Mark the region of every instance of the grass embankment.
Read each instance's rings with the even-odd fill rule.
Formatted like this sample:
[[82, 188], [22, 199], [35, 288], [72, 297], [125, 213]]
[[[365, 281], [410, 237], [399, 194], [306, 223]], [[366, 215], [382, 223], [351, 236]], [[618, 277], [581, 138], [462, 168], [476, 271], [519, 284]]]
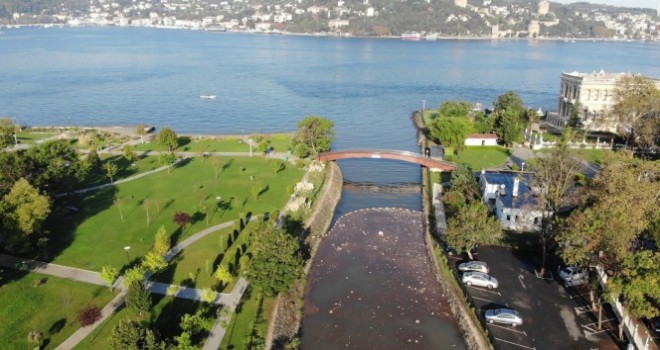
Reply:
[[[202, 307], [207, 308], [206, 314], [209, 319], [216, 314], [217, 306], [213, 306], [203, 305], [198, 302], [152, 294], [152, 302], [151, 317], [152, 323], [149, 328], [158, 332], [160, 339], [165, 339], [171, 342], [173, 337], [180, 335], [181, 329], [179, 325], [181, 317], [186, 313], [193, 314]], [[109, 340], [111, 336], [113, 328], [122, 320], [128, 318], [134, 320], [138, 319], [137, 314], [132, 310], [124, 306], [108, 318], [104, 323], [100, 325], [74, 349], [106, 350], [114, 350], [109, 345]], [[203, 344], [210, 329], [206, 329], [201, 335], [193, 338], [193, 344], [199, 346]]]
[[27, 342], [28, 333], [32, 331], [39, 331], [43, 333], [45, 344], [44, 349], [54, 349], [80, 327], [77, 318], [78, 311], [89, 305], [94, 305], [101, 308], [111, 300], [113, 295], [108, 288], [58, 278], [35, 273], [31, 273], [24, 276], [16, 276], [20, 272], [12, 271], [4, 271], [0, 280], [0, 294], [2, 298], [0, 305], [0, 347], [8, 349], [27, 349], [31, 348]]
[[504, 164], [509, 156], [509, 152], [506, 148], [497, 146], [476, 146], [472, 147], [467, 147], [459, 152], [457, 155], [449, 156], [445, 156], [445, 159], [453, 162], [466, 165], [475, 171], [492, 168]]
[[[123, 266], [130, 259], [137, 259], [151, 249], [157, 229], [163, 224], [171, 235], [173, 244], [207, 227], [235, 219], [250, 212], [254, 214], [273, 213], [281, 209], [288, 199], [292, 186], [303, 176], [303, 171], [290, 165], [276, 174], [274, 170], [279, 161], [260, 158], [220, 158], [220, 165], [216, 167], [212, 157], [205, 159], [192, 159], [175, 167], [170, 174], [165, 170], [140, 179], [79, 196], [66, 197], [63, 204], [77, 206], [79, 212], [53, 218], [48, 224], [53, 233], [50, 253], [55, 263], [99, 271], [103, 265]], [[172, 223], [174, 212], [184, 211], [192, 216], [192, 223], [182, 230]], [[124, 246], [131, 246], [127, 257]], [[208, 214], [203, 213], [202, 206], [208, 208]], [[147, 226], [147, 214], [151, 222]], [[217, 168], [218, 180], [214, 177]]]
[[[249, 144], [244, 142], [242, 138], [234, 137], [216, 138], [202, 137], [200, 138], [180, 137], [177, 151], [194, 152], [249, 152], [250, 148]], [[287, 152], [291, 144], [291, 135], [287, 134], [275, 134], [266, 136], [252, 135], [249, 137], [254, 141], [258, 143], [261, 137], [266, 140], [270, 141], [270, 146], [277, 152]], [[135, 145], [135, 151], [163, 151], [167, 149], [155, 140], [142, 144]], [[258, 153], [257, 147], [253, 147], [253, 152]]]

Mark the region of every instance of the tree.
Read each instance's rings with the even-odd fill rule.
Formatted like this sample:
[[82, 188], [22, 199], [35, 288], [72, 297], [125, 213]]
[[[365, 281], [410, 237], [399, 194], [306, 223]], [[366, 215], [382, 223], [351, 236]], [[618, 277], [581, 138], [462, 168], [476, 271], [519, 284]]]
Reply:
[[179, 211], [174, 214], [173, 222], [178, 225], [181, 229], [183, 231], [186, 225], [190, 223], [191, 221], [191, 216], [188, 214], [184, 212]]
[[157, 138], [159, 143], [165, 147], [166, 147], [169, 152], [173, 152], [178, 146], [178, 137], [176, 133], [172, 129], [168, 127], [164, 127], [159, 133]]
[[524, 109], [524, 105], [522, 99], [513, 91], [509, 91], [497, 97], [497, 98], [493, 103], [495, 112], [503, 111], [507, 110], [514, 111], [521, 114]]
[[82, 327], [85, 327], [93, 324], [101, 318], [102, 316], [101, 310], [97, 307], [93, 305], [85, 307], [78, 312], [77, 319]]
[[144, 138], [143, 138], [147, 133], [148, 127], [144, 124], [138, 124], [136, 128], [136, 134], [140, 136], [141, 145], [142, 144], [144, 144]]
[[472, 259], [471, 251], [477, 243], [482, 243], [486, 244], [495, 242], [501, 235], [501, 226], [495, 217], [489, 215], [487, 207], [481, 201], [476, 201], [465, 206], [447, 221], [447, 231], [446, 238], [448, 243], [452, 246], [458, 248], [464, 247], [467, 252], [470, 259]]
[[537, 201], [542, 213], [541, 222], [542, 260], [540, 274], [545, 274], [546, 261], [548, 245], [553, 241], [561, 224], [558, 214], [560, 210], [569, 200], [567, 194], [574, 185], [576, 177], [580, 172], [581, 164], [568, 144], [573, 137], [571, 131], [565, 131], [555, 147], [543, 157], [530, 161], [532, 171], [531, 188], [536, 189]]
[[581, 106], [579, 102], [577, 102], [573, 104], [567, 124], [570, 127], [574, 129], [580, 129], [584, 126], [581, 120], [580, 113]]
[[39, 348], [42, 346], [44, 339], [43, 333], [39, 331], [34, 330], [29, 332], [27, 338], [28, 344], [37, 348]]
[[51, 194], [66, 192], [75, 187], [80, 181], [86, 177], [88, 168], [83, 165], [76, 150], [63, 140], [55, 140], [46, 142], [42, 144], [31, 147], [24, 153], [23, 161], [25, 172], [25, 177], [30, 179], [31, 183], [42, 191]]
[[117, 174], [118, 170], [118, 166], [113, 162], [111, 161], [107, 161], [103, 166], [104, 170], [106, 171], [106, 175], [110, 178], [112, 184], [114, 182], [113, 177]]
[[438, 113], [440, 118], [453, 117], [468, 118], [473, 108], [473, 104], [465, 101], [446, 101], [441, 104]]
[[14, 123], [12, 119], [8, 118], [0, 118], [0, 149], [4, 149], [4, 148], [14, 144], [14, 136], [17, 132], [18, 126]]
[[330, 149], [330, 146], [335, 134], [333, 129], [334, 125], [334, 122], [328, 119], [318, 116], [309, 116], [298, 122], [298, 129], [293, 139], [294, 148], [298, 144], [304, 144], [310, 149], [312, 154], [316, 155], [320, 152], [326, 151]]
[[109, 288], [112, 289], [112, 287], [115, 282], [119, 276], [119, 273], [120, 275], [119, 269], [113, 267], [109, 265], [102, 266], [102, 270], [100, 274], [101, 279], [108, 284]]
[[125, 272], [124, 277], [124, 281], [126, 286], [130, 288], [133, 285], [137, 284], [141, 284], [144, 279], [145, 273], [144, 268], [141, 266], [136, 266], [132, 268], [130, 268]]
[[660, 89], [653, 80], [640, 75], [626, 75], [617, 81], [614, 93], [614, 100], [616, 101], [612, 108], [612, 112], [617, 120], [620, 133], [627, 135], [628, 134], [634, 143], [637, 133], [635, 129], [639, 127], [639, 122], [641, 118], [650, 113], [660, 111]]
[[450, 182], [452, 191], [459, 191], [470, 201], [477, 200], [481, 195], [478, 182], [477, 184], [475, 175], [472, 170], [468, 167], [464, 165], [459, 165], [451, 174]]
[[161, 225], [158, 230], [155, 237], [155, 241], [153, 251], [162, 256], [165, 256], [171, 247], [170, 238], [168, 234], [164, 225]]
[[144, 287], [142, 283], [134, 283], [128, 286], [128, 292], [126, 295], [126, 305], [131, 309], [137, 312], [140, 317], [144, 316], [150, 311], [151, 305], [150, 292]]
[[300, 245], [297, 239], [283, 230], [275, 228], [267, 222], [260, 224], [254, 231], [255, 238], [253, 244], [253, 256], [250, 270], [246, 272], [246, 276], [254, 286], [262, 291], [265, 295], [273, 296], [291, 287], [294, 281], [300, 274], [302, 270], [302, 259], [300, 253]]
[[216, 270], [214, 274], [215, 279], [216, 278], [221, 282], [225, 284], [229, 284], [232, 281], [233, 277], [230, 270], [226, 264], [220, 264]]
[[31, 240], [35, 234], [40, 232], [43, 223], [50, 213], [50, 201], [47, 196], [42, 195], [26, 180], [22, 178], [13, 185], [10, 192], [4, 196], [0, 202], [0, 218], [3, 229], [0, 233], [0, 238], [4, 237], [7, 241], [2, 243], [11, 251], [23, 252], [28, 249]]
[[123, 156], [127, 161], [131, 163], [137, 160], [137, 156], [135, 152], [134, 151], [132, 146], [127, 144], [123, 146]]
[[176, 161], [176, 157], [174, 154], [170, 153], [161, 153], [159, 156], [159, 160], [160, 164], [164, 166], [168, 166], [168, 174], [170, 174], [171, 170], [171, 165], [175, 163]]
[[84, 162], [85, 163], [89, 173], [95, 173], [99, 172], [102, 166], [102, 161], [99, 156], [98, 154], [95, 150], [91, 150], [87, 155]]
[[144, 257], [142, 263], [145, 268], [150, 271], [155, 272], [160, 271], [164, 269], [168, 266], [168, 262], [165, 260], [164, 256], [154, 251], [149, 251]]
[[465, 139], [474, 130], [474, 126], [471, 120], [467, 118], [457, 117], [447, 117], [445, 118], [437, 118], [432, 121], [429, 127], [430, 136], [435, 140], [438, 141], [444, 145], [450, 147], [459, 148], [463, 147]]
[[212, 290], [208, 289], [204, 289], [201, 294], [201, 298], [204, 302], [211, 303], [217, 298], [217, 293]]
[[523, 133], [527, 125], [523, 117], [522, 110], [519, 110], [512, 108], [504, 110], [501, 110], [494, 113], [494, 129], [500, 142], [507, 146], [510, 146], [523, 140]]
[[123, 319], [113, 329], [109, 341], [110, 348], [114, 349], [133, 350], [151, 350], [164, 349], [166, 344], [157, 341], [157, 338], [154, 332], [142, 326], [138, 322], [127, 319]]
[[660, 252], [647, 250], [642, 250], [629, 255], [624, 258], [621, 271], [616, 277], [609, 281], [608, 286], [611, 297], [616, 298], [620, 296], [628, 312], [637, 317], [645, 317], [650, 319], [660, 315], [660, 310], [655, 303], [660, 299], [660, 288], [657, 287], [660, 283]]
[[660, 163], [631, 157], [623, 152], [615, 152], [606, 156], [601, 170], [587, 187], [587, 193], [583, 205], [571, 213], [557, 238], [561, 248], [560, 254], [565, 259], [572, 259], [573, 261], [598, 262], [613, 272], [618, 271], [623, 260], [633, 249], [638, 237], [652, 229], [660, 214], [657, 204], [660, 188], [660, 183], [657, 176], [660, 172]]

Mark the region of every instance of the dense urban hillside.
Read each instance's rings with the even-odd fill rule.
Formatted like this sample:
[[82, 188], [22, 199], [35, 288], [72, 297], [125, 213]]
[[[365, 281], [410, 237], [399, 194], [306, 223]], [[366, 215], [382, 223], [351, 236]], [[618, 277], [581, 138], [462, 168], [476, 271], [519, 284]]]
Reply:
[[457, 0], [201, 0], [62, 0], [0, 0], [0, 24], [9, 25], [44, 24], [146, 26], [161, 26], [199, 29], [204, 28], [253, 31], [365, 36], [398, 36], [409, 33], [429, 38], [442, 37], [480, 37], [507, 38], [542, 37], [636, 39], [657, 40], [660, 36], [660, 20], [653, 9], [622, 8], [581, 2], [567, 5], [552, 2], [544, 9], [539, 0], [471, 0], [464, 2]]

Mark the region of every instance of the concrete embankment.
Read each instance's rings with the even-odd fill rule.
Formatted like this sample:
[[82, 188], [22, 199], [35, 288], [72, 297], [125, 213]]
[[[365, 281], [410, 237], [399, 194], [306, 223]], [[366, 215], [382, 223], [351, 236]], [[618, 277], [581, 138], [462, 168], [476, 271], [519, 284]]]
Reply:
[[[453, 278], [452, 274], [443, 274], [442, 269], [444, 266], [445, 270], [449, 267], [446, 261], [439, 261], [434, 249], [438, 244], [436, 239], [439, 235], [437, 222], [435, 219], [434, 208], [432, 202], [433, 191], [428, 189], [429, 181], [429, 170], [426, 168], [422, 168], [422, 191], [424, 219], [424, 237], [428, 255], [431, 262], [433, 270], [437, 280], [440, 285], [452, 311], [458, 323], [468, 349], [473, 350], [484, 350], [492, 348], [483, 331], [465, 302], [462, 290], [448, 279]], [[428, 141], [426, 135], [426, 128], [422, 119], [420, 112], [414, 112], [412, 118], [413, 122], [418, 132], [418, 142], [421, 150], [424, 151], [428, 145]]]
[[309, 259], [305, 262], [303, 277], [291, 290], [278, 296], [276, 304], [271, 318], [267, 335], [265, 349], [282, 349], [285, 344], [299, 333], [301, 323], [303, 295], [308, 272], [317, 252], [318, 248], [330, 226], [336, 208], [341, 197], [343, 181], [343, 175], [338, 165], [333, 162], [328, 162], [328, 173], [322, 190], [313, 206], [311, 213], [305, 224], [305, 244], [309, 249]]

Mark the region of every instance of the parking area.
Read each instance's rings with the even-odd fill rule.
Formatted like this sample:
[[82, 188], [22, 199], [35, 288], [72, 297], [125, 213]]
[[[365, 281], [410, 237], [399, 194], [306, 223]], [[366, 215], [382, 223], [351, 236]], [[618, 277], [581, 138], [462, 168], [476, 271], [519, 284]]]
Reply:
[[[494, 324], [487, 325], [489, 331], [493, 336], [497, 350], [545, 349], [606, 350], [623, 349], [626, 345], [617, 341], [617, 322], [608, 308], [603, 313], [602, 329], [598, 329], [598, 316], [591, 312], [588, 302], [589, 298], [587, 286], [577, 287], [566, 287], [557, 280], [557, 272], [552, 270], [554, 279], [541, 279], [535, 274], [533, 261], [535, 257], [528, 254], [515, 252], [508, 248], [502, 247], [484, 246], [479, 249], [478, 260], [487, 262], [490, 268], [489, 274], [498, 280], [499, 287], [493, 290], [477, 287], [465, 287], [482, 315], [488, 309], [507, 307], [516, 309], [521, 313], [524, 321], [523, 325], [516, 327]], [[456, 256], [449, 258], [456, 266], [462, 258]]]

